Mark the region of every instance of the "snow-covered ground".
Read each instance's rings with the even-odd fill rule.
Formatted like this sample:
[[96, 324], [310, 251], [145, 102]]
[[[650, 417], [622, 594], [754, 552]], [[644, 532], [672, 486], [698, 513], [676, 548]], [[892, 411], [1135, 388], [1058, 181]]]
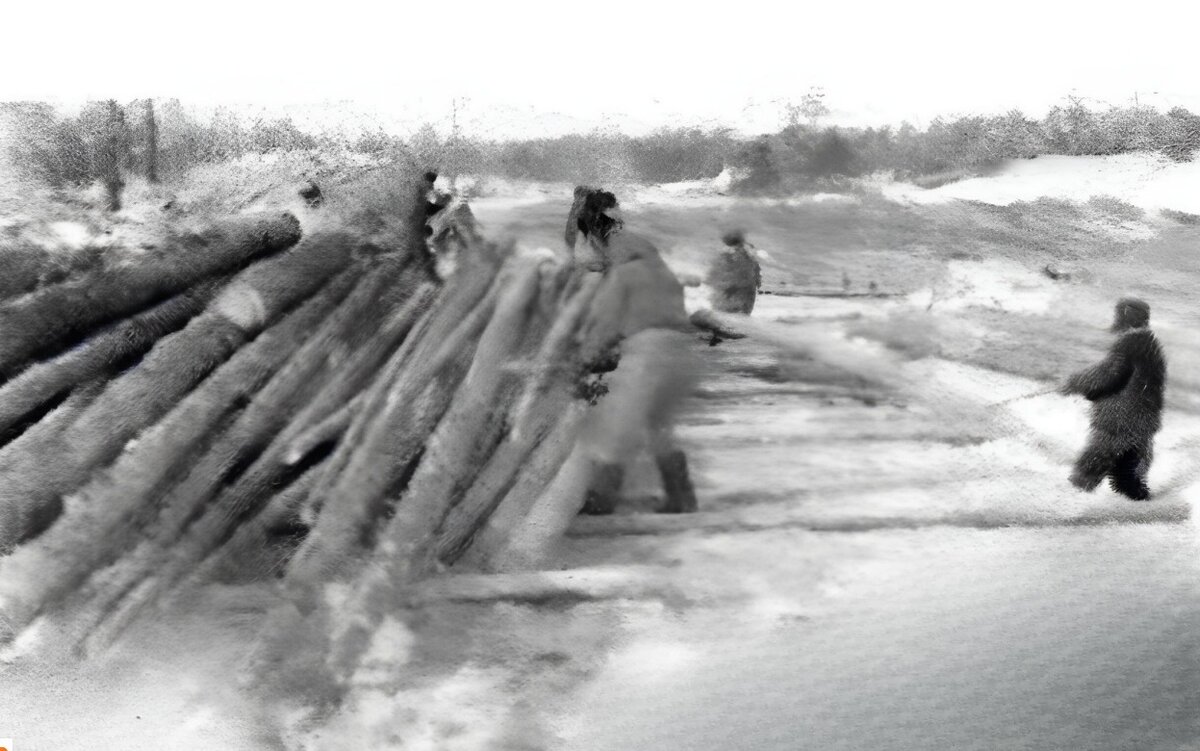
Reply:
[[[644, 495], [658, 493], [652, 464], [644, 460], [631, 476], [629, 505], [611, 519], [578, 519], [552, 567], [608, 581], [605, 595], [576, 600], [431, 604], [405, 623], [389, 622], [346, 704], [319, 721], [257, 703], [254, 688], [239, 694], [228, 683], [255, 632], [252, 609], [207, 630], [171, 632], [169, 623], [111, 665], [71, 675], [53, 667], [0, 673], [0, 731], [24, 748], [64, 750], [119, 743], [131, 748], [350, 749], [1053, 748], [1123, 747], [1180, 749], [1194, 722], [1198, 536], [1191, 520], [1200, 418], [1199, 350], [1190, 295], [1199, 274], [1183, 255], [1168, 270], [1159, 227], [1145, 220], [1093, 263], [1089, 281], [1054, 281], [1041, 272], [1044, 259], [1073, 237], [1044, 236], [1006, 256], [991, 224], [963, 228], [963, 255], [948, 260], [925, 250], [929, 224], [898, 224], [895, 236], [832, 222], [869, 200], [832, 195], [749, 201], [721, 196], [719, 184], [650, 187], [628, 194], [631, 220], [645, 219], [670, 252], [672, 266], [697, 273], [722, 221], [742, 221], [774, 263], [766, 272], [771, 295], [760, 296], [747, 339], [698, 349], [712, 367], [702, 393], [680, 424], [703, 508], [696, 516], [646, 515]], [[1106, 489], [1082, 496], [1064, 481], [1088, 424], [1084, 401], [1046, 394], [1042, 372], [1060, 375], [1101, 355], [1111, 300], [1128, 289], [1155, 295], [1156, 320], [1172, 365], [1172, 392], [1150, 484], [1164, 496], [1151, 504], [1130, 504]], [[1200, 170], [1147, 156], [1020, 161], [991, 176], [927, 191], [896, 184], [881, 190], [923, 219], [960, 198], [1001, 205], [1048, 196], [1082, 202], [1103, 194], [1137, 207], [1200, 211]], [[490, 186], [475, 206], [485, 226], [505, 228], [534, 246], [558, 247], [571, 186]], [[837, 290], [846, 267], [859, 287], [880, 278], [889, 297], [811, 297], [802, 292]], [[691, 306], [703, 304], [703, 287], [690, 287]], [[56, 710], [72, 719], [48, 729]]]
[[959, 199], [1002, 205], [1052, 196], [1084, 203], [1094, 196], [1111, 196], [1149, 211], [1167, 209], [1200, 214], [1200, 162], [1179, 163], [1155, 154], [1130, 153], [1110, 156], [1042, 156], [1035, 159], [1009, 161], [989, 176], [962, 180], [927, 190], [905, 183], [883, 184], [882, 189], [887, 196], [919, 203], [936, 203]]

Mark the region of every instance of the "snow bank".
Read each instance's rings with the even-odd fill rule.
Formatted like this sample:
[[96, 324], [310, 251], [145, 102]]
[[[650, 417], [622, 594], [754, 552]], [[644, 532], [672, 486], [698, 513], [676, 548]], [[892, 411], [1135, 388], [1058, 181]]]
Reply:
[[1044, 156], [1029, 160], [1011, 160], [991, 175], [964, 180], [927, 190], [908, 183], [887, 183], [880, 185], [884, 195], [895, 200], [914, 203], [939, 203], [957, 199], [1004, 205], [1048, 196], [1083, 202], [1094, 196], [1111, 196], [1150, 211], [1169, 209], [1200, 214], [1200, 162], [1176, 163], [1158, 155], [1146, 154], [1122, 154], [1109, 156]]
[[1055, 301], [1061, 297], [1062, 291], [1051, 280], [1032, 271], [1025, 265], [1003, 258], [989, 258], [981, 261], [952, 260], [948, 263], [945, 278], [936, 287], [919, 290], [909, 295], [907, 299], [913, 306], [924, 306], [931, 302], [938, 310], [958, 310], [975, 307], [992, 308], [1021, 313], [1036, 314], [1048, 312]]

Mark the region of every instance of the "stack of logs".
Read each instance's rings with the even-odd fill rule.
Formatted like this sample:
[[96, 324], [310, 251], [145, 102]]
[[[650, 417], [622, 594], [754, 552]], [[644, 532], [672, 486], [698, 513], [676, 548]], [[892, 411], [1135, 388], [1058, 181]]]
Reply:
[[556, 263], [485, 243], [464, 249], [457, 273], [443, 284], [430, 273], [419, 228], [393, 248], [382, 248], [340, 231], [302, 235], [296, 218], [286, 215], [244, 218], [173, 240], [137, 264], [103, 265], [0, 303], [0, 642], [10, 642], [33, 625], [85, 653], [108, 645], [141, 616], [157, 611], [197, 582], [267, 581], [295, 615], [309, 613], [331, 583], [348, 589], [360, 618], [326, 638], [331, 665], [352, 672], [366, 638], [409, 584], [448, 566], [501, 567], [518, 529], [526, 538], [559, 534], [562, 524], [529, 524], [540, 500], [557, 506], [586, 403], [575, 397], [574, 336], [593, 289]]

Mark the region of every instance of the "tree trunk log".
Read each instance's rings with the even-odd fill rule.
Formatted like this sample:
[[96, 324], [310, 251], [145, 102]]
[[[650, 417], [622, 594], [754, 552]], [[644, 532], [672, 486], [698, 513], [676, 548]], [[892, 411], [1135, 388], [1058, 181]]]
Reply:
[[[311, 294], [349, 264], [350, 240], [338, 234], [302, 243], [293, 251], [267, 259], [244, 271], [216, 298], [203, 315], [194, 318], [184, 329], [161, 340], [139, 365], [109, 383], [106, 389], [75, 421], [54, 452], [29, 459], [44, 466], [40, 472], [7, 478], [0, 492], [0, 504], [40, 509], [60, 504], [62, 496], [80, 487], [91, 473], [113, 461], [127, 442], [161, 417], [246, 342], [291, 307]], [[0, 547], [22, 541], [42, 531], [34, 528], [5, 529]], [[53, 471], [45, 471], [48, 459]]]
[[99, 326], [131, 314], [185, 289], [208, 277], [228, 272], [254, 259], [293, 246], [300, 238], [299, 222], [287, 213], [278, 216], [245, 220], [219, 225], [203, 233], [173, 239], [155, 258], [101, 268], [65, 282], [44, 288], [0, 305], [0, 376], [11, 377], [31, 359], [56, 353]]
[[60, 394], [80, 383], [98, 378], [106, 379], [126, 365], [142, 357], [159, 339], [181, 328], [204, 308], [229, 278], [225, 277], [202, 282], [197, 286], [128, 319], [111, 325], [98, 332], [79, 347], [70, 350], [51, 360], [32, 365], [0, 388], [0, 433], [16, 431], [23, 419]]
[[494, 447], [490, 424], [501, 422], [507, 409], [499, 398], [505, 381], [513, 375], [509, 366], [525, 334], [539, 288], [540, 272], [536, 266], [502, 271], [500, 282], [503, 286], [494, 315], [481, 336], [470, 367], [446, 411], [428, 441], [412, 479], [396, 503], [395, 510], [373, 554], [374, 565], [366, 567], [347, 605], [357, 616], [355, 627], [334, 642], [335, 671], [347, 677], [357, 666], [363, 646], [401, 590], [431, 571], [436, 562], [434, 556], [435, 530], [453, 502], [459, 488], [467, 484]]
[[165, 486], [199, 454], [223, 422], [238, 412], [238, 404], [250, 398], [294, 352], [297, 343], [322, 322], [361, 277], [362, 268], [352, 267], [344, 271], [309, 300], [243, 348], [120, 455], [116, 462], [68, 499], [64, 515], [43, 534], [0, 561], [0, 601], [7, 618], [19, 627], [27, 624], [32, 617], [95, 572], [129, 551], [159, 510]]
[[282, 461], [287, 466], [294, 466], [298, 464], [315, 449], [323, 444], [335, 442], [347, 429], [361, 407], [364, 399], [361, 393], [343, 407], [312, 427], [305, 430], [287, 444], [287, 448]]

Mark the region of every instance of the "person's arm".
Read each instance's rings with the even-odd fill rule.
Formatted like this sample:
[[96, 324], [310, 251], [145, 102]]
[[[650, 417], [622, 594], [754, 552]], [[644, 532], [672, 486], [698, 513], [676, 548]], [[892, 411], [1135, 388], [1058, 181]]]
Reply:
[[1119, 340], [1111, 349], [1106, 358], [1098, 364], [1070, 376], [1061, 390], [1066, 394], [1080, 394], [1089, 400], [1094, 401], [1118, 393], [1128, 382], [1133, 372], [1133, 363], [1125, 349], [1123, 340]]

